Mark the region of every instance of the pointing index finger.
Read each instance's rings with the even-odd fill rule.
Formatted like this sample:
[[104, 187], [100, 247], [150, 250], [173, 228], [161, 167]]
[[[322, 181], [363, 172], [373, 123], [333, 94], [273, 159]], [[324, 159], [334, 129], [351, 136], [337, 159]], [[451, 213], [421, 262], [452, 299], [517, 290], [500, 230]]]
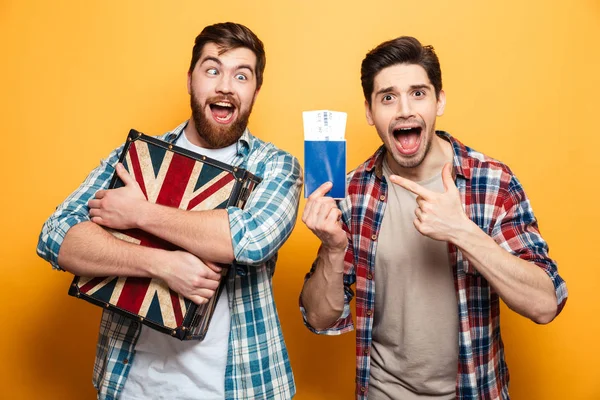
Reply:
[[432, 192], [417, 183], [397, 175], [390, 175], [390, 179], [394, 184], [398, 185], [424, 199], [427, 200], [431, 197]]

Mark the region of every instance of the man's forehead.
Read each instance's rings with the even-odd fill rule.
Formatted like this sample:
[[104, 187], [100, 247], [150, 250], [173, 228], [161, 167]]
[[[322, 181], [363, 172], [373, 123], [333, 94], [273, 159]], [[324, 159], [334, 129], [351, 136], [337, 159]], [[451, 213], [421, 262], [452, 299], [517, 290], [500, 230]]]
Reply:
[[223, 51], [223, 47], [209, 41], [203, 48], [200, 58], [200, 62], [202, 63], [208, 60], [217, 61], [223, 64], [237, 65], [250, 66], [254, 71], [257, 59], [253, 51], [245, 47], [239, 47], [230, 49]]
[[400, 89], [415, 86], [428, 86], [433, 87], [425, 69], [421, 66], [417, 64], [396, 64], [383, 69], [375, 76], [374, 83], [374, 91], [376, 92], [382, 88], [393, 87]]

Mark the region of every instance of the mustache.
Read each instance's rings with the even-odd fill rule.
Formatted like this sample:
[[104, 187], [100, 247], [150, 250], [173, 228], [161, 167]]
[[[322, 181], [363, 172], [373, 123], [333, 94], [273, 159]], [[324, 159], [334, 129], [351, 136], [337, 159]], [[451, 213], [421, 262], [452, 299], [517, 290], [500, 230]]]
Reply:
[[425, 125], [424, 121], [419, 120], [414, 118], [410, 118], [408, 119], [400, 119], [393, 121], [390, 125], [390, 129], [391, 131], [395, 130], [401, 126], [406, 125], [415, 125], [420, 127], [424, 129]]

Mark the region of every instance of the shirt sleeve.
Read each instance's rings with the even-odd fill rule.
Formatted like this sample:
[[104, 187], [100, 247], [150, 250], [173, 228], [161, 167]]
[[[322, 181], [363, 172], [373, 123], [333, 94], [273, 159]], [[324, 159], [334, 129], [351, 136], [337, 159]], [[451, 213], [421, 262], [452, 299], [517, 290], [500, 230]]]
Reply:
[[512, 175], [508, 187], [508, 192], [501, 211], [492, 230], [492, 236], [500, 246], [514, 255], [535, 264], [544, 270], [550, 278], [553, 284], [557, 300], [557, 315], [561, 312], [567, 300], [568, 293], [565, 281], [559, 276], [556, 262], [549, 257], [549, 247], [541, 235], [530, 202], [517, 178]]
[[[348, 198], [337, 204], [342, 212], [342, 226], [348, 237], [348, 241], [344, 261], [344, 274], [343, 278], [344, 284], [344, 306], [343, 311], [339, 319], [331, 326], [323, 330], [317, 330], [308, 322], [305, 309], [302, 300], [302, 294], [300, 294], [299, 303], [304, 324], [311, 332], [322, 335], [339, 335], [353, 330], [354, 327], [350, 305], [354, 295], [352, 288], [356, 280], [354, 261], [354, 251], [352, 238], [348, 227], [350, 216], [350, 203]], [[304, 283], [313, 275], [318, 259], [313, 262], [310, 272], [305, 277]]]
[[302, 184], [301, 170], [298, 160], [288, 153], [279, 151], [265, 161], [265, 171], [262, 181], [251, 194], [243, 210], [237, 207], [228, 207], [228, 212], [234, 255], [237, 263], [248, 265], [259, 265], [272, 258], [287, 239], [291, 233], [296, 221], [299, 200]]
[[42, 230], [39, 236], [37, 248], [37, 254], [51, 264], [54, 269], [63, 270], [58, 264], [58, 256], [60, 248], [69, 229], [73, 226], [79, 223], [90, 220], [88, 202], [95, 194], [99, 190], [107, 188], [115, 170], [114, 167], [118, 161], [123, 145], [113, 151], [107, 158], [101, 161], [100, 165], [91, 172], [80, 186], [72, 193], [57, 207], [55, 211], [43, 225]]

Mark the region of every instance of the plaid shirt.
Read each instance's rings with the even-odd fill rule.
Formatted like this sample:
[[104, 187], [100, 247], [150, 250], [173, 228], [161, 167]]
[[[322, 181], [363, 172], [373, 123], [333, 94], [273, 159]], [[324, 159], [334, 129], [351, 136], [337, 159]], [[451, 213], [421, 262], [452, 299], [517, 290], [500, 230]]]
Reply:
[[[567, 298], [566, 284], [558, 274], [556, 264], [548, 255], [548, 246], [541, 236], [529, 202], [520, 183], [507, 166], [465, 146], [445, 132], [437, 131], [438, 135], [451, 143], [454, 152], [453, 165], [455, 180], [467, 215], [505, 250], [542, 268], [549, 276], [554, 286], [558, 305], [557, 314], [562, 310]], [[336, 335], [353, 330], [353, 322], [349, 304], [354, 295], [350, 285], [356, 285], [356, 399], [366, 399], [370, 374], [370, 356], [375, 298], [374, 274], [377, 239], [384, 214], [387, 196], [387, 183], [382, 177], [381, 166], [385, 150], [382, 146], [371, 158], [348, 175], [348, 196], [339, 203], [343, 225], [349, 236], [348, 246], [345, 258], [344, 284], [345, 288], [345, 306], [341, 317], [332, 327], [318, 332], [304, 319], [308, 328], [317, 334]], [[459, 352], [456, 394], [458, 399], [508, 399], [508, 374], [500, 332], [500, 297], [454, 245], [447, 245], [454, 276], [459, 314]], [[316, 263], [307, 278], [311, 276]]]
[[[225, 399], [290, 399], [295, 393], [295, 385], [289, 360], [274, 302], [271, 281], [279, 248], [290, 235], [296, 220], [300, 191], [302, 183], [300, 166], [296, 158], [253, 136], [246, 130], [237, 143], [238, 150], [234, 164], [263, 179], [251, 194], [244, 210], [233, 207], [227, 208], [236, 262], [228, 275], [227, 289], [231, 319], [225, 379]], [[101, 321], [93, 379], [99, 399], [118, 399], [135, 356], [135, 347], [140, 331], [140, 323], [105, 309]], [[68, 229], [78, 223], [89, 220], [87, 203], [98, 190], [107, 188], [123, 146], [112, 152], [58, 208], [43, 226], [37, 249], [39, 255], [51, 263], [54, 268], [60, 269], [57, 260], [59, 250]], [[174, 130], [158, 138], [174, 144], [188, 122], [184, 122]]]

